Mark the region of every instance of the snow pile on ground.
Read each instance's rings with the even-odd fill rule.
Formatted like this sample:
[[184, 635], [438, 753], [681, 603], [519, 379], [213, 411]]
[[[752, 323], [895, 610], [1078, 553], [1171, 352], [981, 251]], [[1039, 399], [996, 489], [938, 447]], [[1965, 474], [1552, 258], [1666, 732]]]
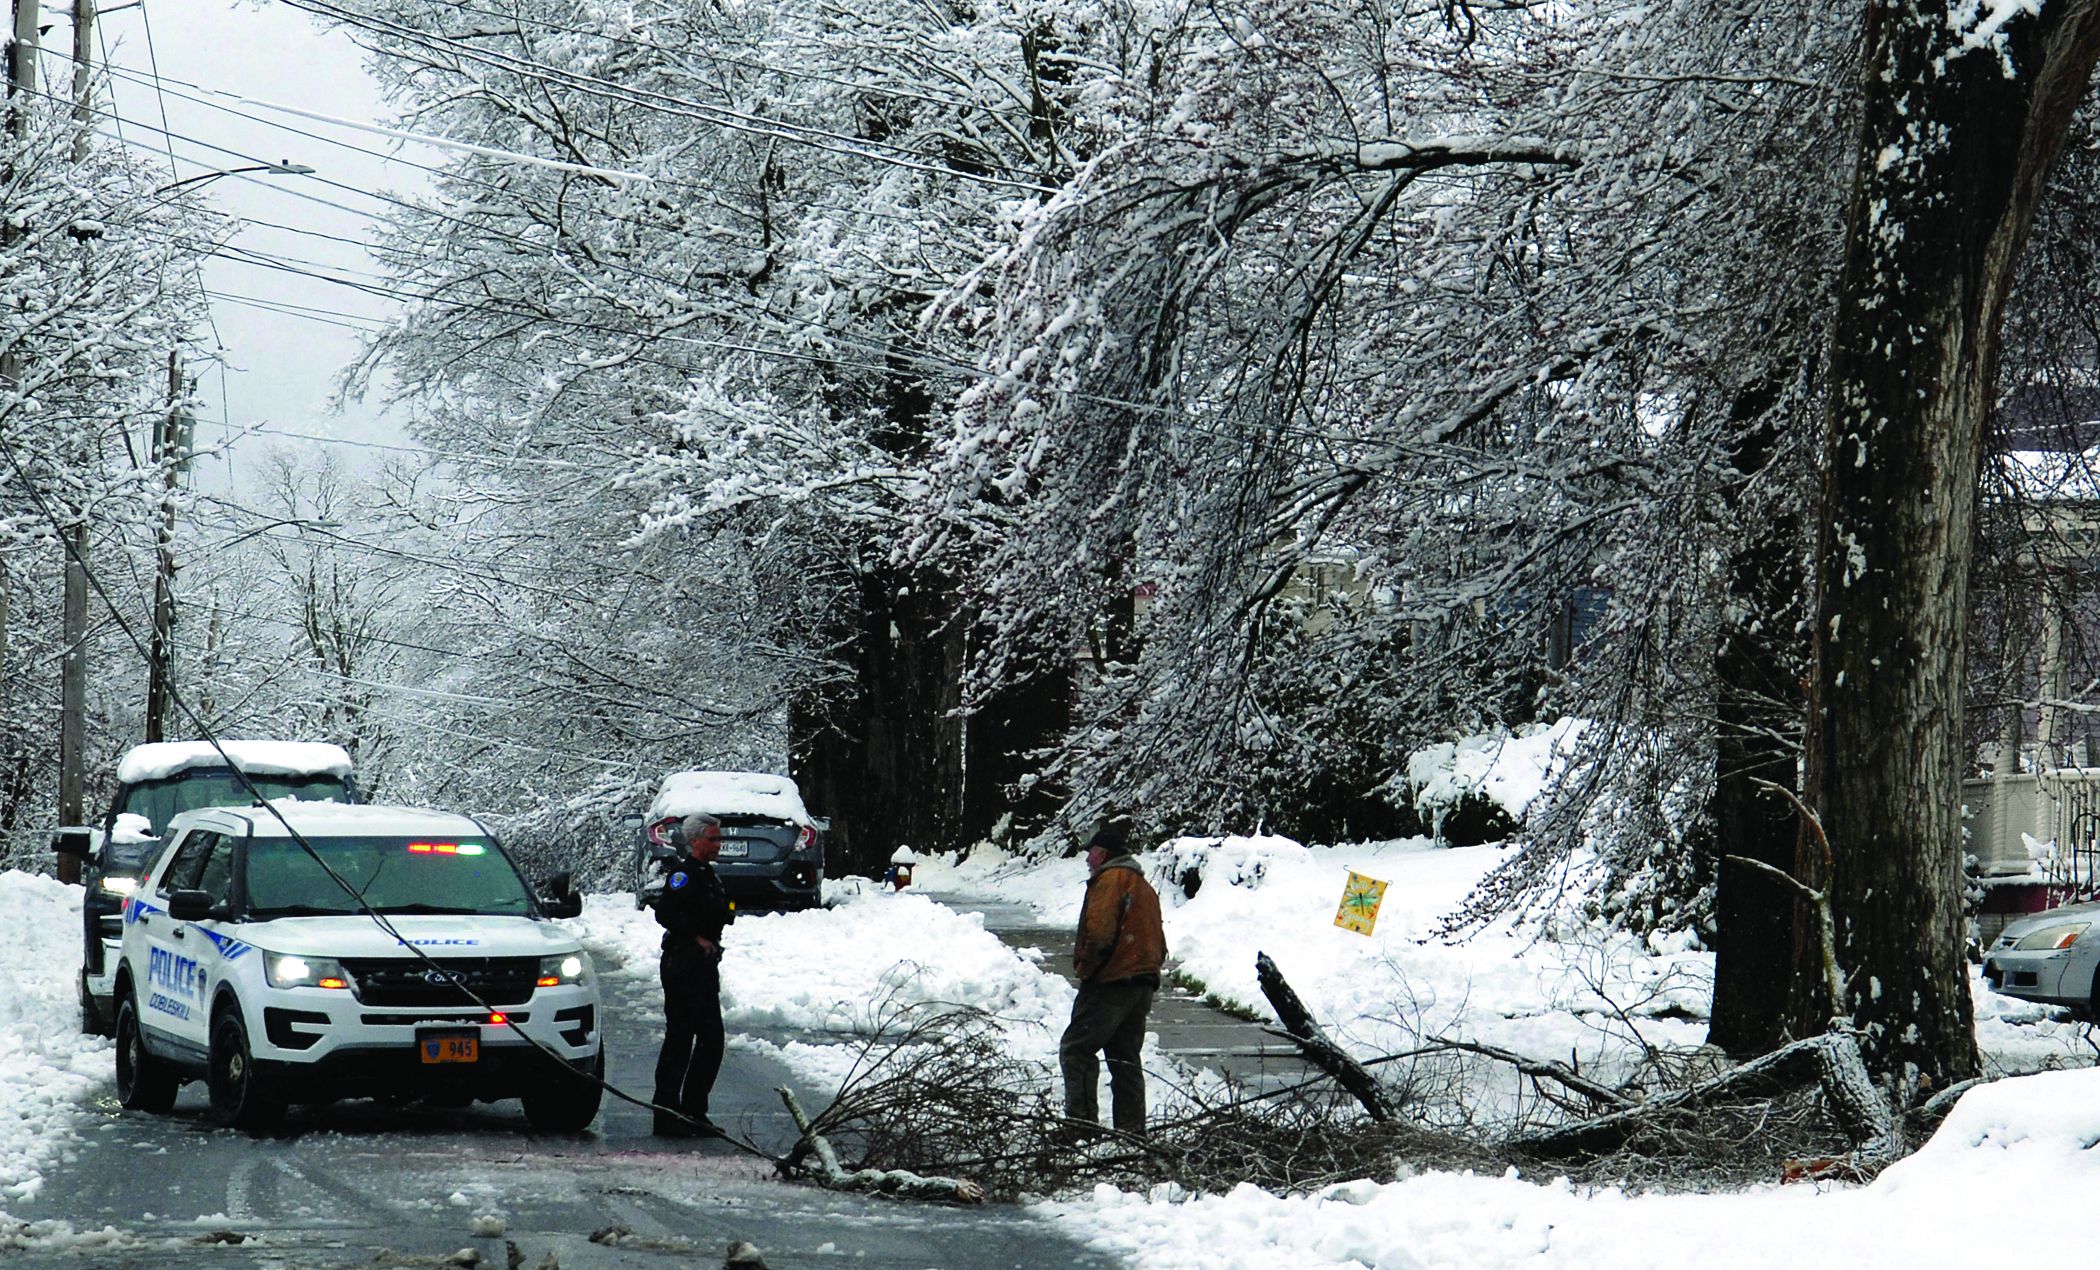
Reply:
[[[2007, 1228], [1973, 1219], [1992, 1196], [2080, 1193], [2100, 1172], [2100, 1071], [2090, 1067], [2007, 1080], [1970, 1093], [1930, 1144], [1867, 1187], [1783, 1186], [1736, 1194], [1663, 1196], [1580, 1190], [1552, 1180], [1434, 1173], [1382, 1185], [1361, 1180], [1290, 1198], [1245, 1187], [1223, 1196], [1189, 1196], [1168, 1187], [1137, 1195], [1102, 1187], [1089, 1197], [1043, 1205], [1076, 1235], [1150, 1270], [1266, 1270], [1279, 1266], [1370, 1268], [1495, 1267], [1676, 1267], [1693, 1247], [1713, 1267], [1971, 1266], [2003, 1254]], [[1432, 939], [1437, 924], [1501, 858], [1504, 847], [1437, 848], [1427, 840], [1311, 848], [1271, 836], [1173, 840], [1145, 857], [1163, 899], [1169, 946], [1179, 968], [1231, 1003], [1269, 1013], [1254, 983], [1254, 952], [1267, 951], [1319, 1017], [1361, 1055], [1393, 1051], [1418, 1033], [1457, 1035], [1596, 1070], [1629, 1055], [1629, 1025], [1659, 1044], [1689, 1048], [1703, 1041], [1712, 958], [1675, 940], [1658, 944], [1599, 933], [1574, 921], [1493, 927], [1460, 944]], [[1031, 864], [980, 847], [967, 860], [923, 859], [916, 876], [928, 889], [1024, 906], [1052, 926], [1075, 922], [1087, 872], [1078, 858]], [[2092, 1061], [2090, 1030], [2060, 1012], [1991, 993], [1972, 977], [1979, 1043], [1995, 1072]], [[2020, 1255], [2082, 1255], [2088, 1243], [2075, 1204], [2020, 1205]], [[1388, 881], [1373, 936], [1356, 935], [1332, 924], [1349, 871]], [[1179, 885], [1191, 867], [1201, 875], [1192, 898]]]
[[[741, 914], [725, 932], [722, 974], [725, 1024], [731, 1029], [763, 1027], [850, 1034], [895, 1005], [965, 1003], [1017, 1022], [1063, 1025], [1073, 991], [1055, 976], [1044, 976], [985, 929], [981, 916], [958, 913], [920, 894], [867, 891], [852, 893], [839, 907], [795, 913]], [[662, 932], [650, 911], [635, 909], [630, 894], [588, 896], [580, 932], [593, 951], [619, 959], [617, 974], [654, 983]]]
[[20, 871], [0, 872], [0, 962], [10, 969], [10, 989], [0, 995], [0, 1205], [34, 1196], [42, 1185], [42, 1164], [68, 1149], [85, 1121], [93, 1115], [92, 1100], [111, 1086], [113, 1067], [109, 1042], [81, 1035], [76, 983], [81, 947], [81, 889]]
[[[806, 1081], [834, 1089], [860, 1061], [863, 1037], [914, 1007], [964, 1003], [997, 1017], [1014, 1052], [1046, 1063], [1046, 1081], [1054, 1069], [1056, 1041], [1070, 1013], [1073, 990], [1061, 977], [1041, 971], [986, 930], [981, 915], [958, 912], [919, 893], [848, 887], [833, 891], [833, 908], [792, 913], [740, 915], [725, 933], [722, 975], [725, 1026], [731, 1031], [762, 1028], [817, 1034], [773, 1049]], [[578, 931], [599, 961], [601, 972], [654, 983], [662, 929], [625, 894], [588, 897]]]
[[[1427, 839], [1309, 849], [1282, 837], [1236, 837], [1173, 840], [1143, 858], [1161, 895], [1171, 963], [1224, 1003], [1274, 1017], [1256, 982], [1255, 954], [1265, 951], [1323, 1025], [1358, 1053], [1388, 1053], [1416, 1047], [1425, 1036], [1452, 1035], [1566, 1061], [1573, 1055], [1586, 1069], [1629, 1060], [1640, 1051], [1633, 1030], [1652, 1044], [1689, 1048], [1702, 1042], [1711, 982], [1711, 956], [1689, 950], [1682, 936], [1655, 943], [1569, 924], [1559, 931], [1501, 923], [1460, 944], [1432, 939], [1438, 924], [1507, 852], [1501, 847], [1439, 848]], [[961, 865], [948, 858], [921, 863], [918, 876], [929, 889], [1026, 903], [1051, 925], [1075, 922], [1086, 879], [1083, 859], [1052, 861], [1031, 872], [982, 847]], [[1351, 872], [1388, 882], [1372, 935], [1361, 935], [1334, 923]], [[1195, 895], [1185, 895], [1184, 876], [1191, 867], [1202, 870]]]
[[1930, 1270], [1990, 1264], [2013, 1250], [2021, 1261], [2083, 1258], [2091, 1241], [2077, 1202], [2018, 1203], [2017, 1227], [1978, 1218], [1996, 1198], [2082, 1195], [2100, 1176], [2100, 1069], [2012, 1078], [1968, 1093], [1929, 1144], [1866, 1187], [1775, 1186], [1731, 1195], [1640, 1195], [1470, 1174], [1431, 1173], [1388, 1184], [1350, 1181], [1304, 1196], [1283, 1197], [1246, 1186], [1221, 1196], [1187, 1196], [1165, 1186], [1143, 1196], [1101, 1187], [1087, 1199], [1041, 1205], [1079, 1236], [1151, 1270], [1265, 1270], [1272, 1267], [1348, 1267], [1352, 1270], [1426, 1270], [1430, 1267], [1667, 1270], [1695, 1261], [1706, 1270], [1894, 1266]]

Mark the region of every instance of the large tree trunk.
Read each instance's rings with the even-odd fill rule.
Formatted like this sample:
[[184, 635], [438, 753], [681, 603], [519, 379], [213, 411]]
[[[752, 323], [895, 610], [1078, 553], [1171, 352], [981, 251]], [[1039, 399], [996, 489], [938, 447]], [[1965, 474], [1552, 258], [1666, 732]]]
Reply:
[[1065, 798], [1063, 788], [1030, 779], [1041, 767], [1041, 754], [1063, 738], [1071, 720], [1072, 673], [1069, 660], [1042, 669], [995, 692], [967, 718], [961, 838], [967, 844], [990, 839], [1004, 818], [1006, 842], [1026, 841], [1048, 825]]
[[1868, 7], [1861, 81], [1862, 124], [1830, 367], [1832, 401], [1824, 439], [1824, 500], [1819, 527], [1815, 651], [1807, 764], [1810, 797], [1831, 842], [1830, 890], [1848, 999], [1828, 1008], [1806, 987], [1794, 1017], [1801, 1034], [1815, 1032], [1826, 1007], [1859, 1025], [1867, 1063], [1879, 1079], [1936, 1087], [1974, 1074], [1978, 1065], [1964, 968], [1958, 806], [1970, 537], [1983, 424], [1992, 401], [2000, 316], [2037, 198], [2100, 52], [2100, 2], [2048, 0], [2039, 13], [2013, 13], [1992, 45], [1967, 50], [1943, 0], [1872, 0]]
[[1774, 463], [1780, 435], [1778, 421], [1770, 417], [1777, 393], [1763, 387], [1743, 393], [1733, 412], [1742, 428], [1732, 448], [1729, 505], [1749, 535], [1730, 557], [1727, 589], [1731, 607], [1743, 616], [1726, 624], [1715, 659], [1718, 700], [1717, 772], [1710, 810], [1719, 862], [1715, 904], [1716, 962], [1708, 1041], [1738, 1059], [1770, 1051], [1784, 1042], [1795, 960], [1796, 898], [1792, 891], [1758, 870], [1733, 861], [1747, 858], [1789, 873], [1795, 861], [1800, 820], [1791, 804], [1767, 785], [1793, 787], [1799, 756], [1787, 720], [1799, 720], [1801, 641], [1790, 633], [1799, 627], [1801, 519], [1774, 508], [1746, 506], [1748, 486]]
[[879, 875], [899, 845], [922, 851], [950, 849], [958, 844], [962, 783], [959, 685], [963, 652], [961, 623], [953, 618], [953, 591], [945, 580], [919, 572], [905, 573], [878, 561], [862, 573], [856, 627], [846, 653], [855, 678], [841, 690], [796, 703], [790, 722], [794, 773], [813, 807], [833, 821], [827, 844], [827, 871]]

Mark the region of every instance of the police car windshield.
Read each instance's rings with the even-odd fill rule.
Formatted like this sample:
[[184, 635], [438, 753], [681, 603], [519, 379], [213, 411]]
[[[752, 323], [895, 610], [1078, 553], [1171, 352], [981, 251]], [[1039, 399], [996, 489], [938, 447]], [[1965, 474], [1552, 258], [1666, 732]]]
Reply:
[[356, 894], [350, 894], [292, 839], [258, 837], [249, 841], [246, 857], [246, 888], [249, 909], [257, 916], [351, 914], [363, 911], [358, 899], [381, 912], [528, 915], [533, 905], [522, 879], [495, 845], [482, 840], [439, 841], [390, 836], [310, 838], [311, 845]]
[[[144, 816], [151, 824], [154, 835], [164, 834], [171, 818], [182, 812], [206, 807], [251, 805], [255, 798], [234, 772], [223, 769], [192, 769], [167, 778], [142, 782], [123, 791], [121, 803], [113, 811]], [[295, 776], [250, 774], [249, 780], [262, 797], [344, 802], [351, 799], [344, 779], [334, 775]]]

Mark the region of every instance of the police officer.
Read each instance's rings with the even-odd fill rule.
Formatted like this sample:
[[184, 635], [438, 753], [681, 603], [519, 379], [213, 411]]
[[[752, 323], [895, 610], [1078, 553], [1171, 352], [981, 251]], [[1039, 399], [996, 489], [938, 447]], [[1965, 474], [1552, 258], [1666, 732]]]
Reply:
[[710, 1093], [723, 1059], [725, 1037], [721, 1009], [719, 968], [723, 928], [733, 917], [724, 889], [711, 865], [721, 846], [720, 821], [704, 813], [686, 817], [680, 827], [687, 855], [671, 864], [655, 908], [656, 921], [664, 928], [660, 966], [666, 1021], [665, 1033], [655, 1072], [653, 1134], [674, 1137], [721, 1136], [722, 1131], [708, 1119]]

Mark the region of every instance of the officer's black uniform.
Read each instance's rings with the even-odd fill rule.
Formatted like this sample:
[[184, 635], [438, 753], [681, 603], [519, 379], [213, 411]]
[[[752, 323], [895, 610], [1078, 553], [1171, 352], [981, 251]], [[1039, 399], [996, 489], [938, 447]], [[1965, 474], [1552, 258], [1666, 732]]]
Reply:
[[[694, 943], [695, 936], [705, 937], [719, 948], [724, 928], [733, 918], [726, 894], [711, 865], [686, 858], [672, 865], [654, 909], [657, 922], [665, 928], [659, 969], [664, 992], [666, 1030], [656, 1067], [654, 1102], [704, 1122], [707, 1118], [710, 1094], [723, 1057], [725, 1040], [720, 998], [719, 959]], [[658, 1113], [656, 1130], [675, 1134], [685, 1131], [684, 1123]]]

